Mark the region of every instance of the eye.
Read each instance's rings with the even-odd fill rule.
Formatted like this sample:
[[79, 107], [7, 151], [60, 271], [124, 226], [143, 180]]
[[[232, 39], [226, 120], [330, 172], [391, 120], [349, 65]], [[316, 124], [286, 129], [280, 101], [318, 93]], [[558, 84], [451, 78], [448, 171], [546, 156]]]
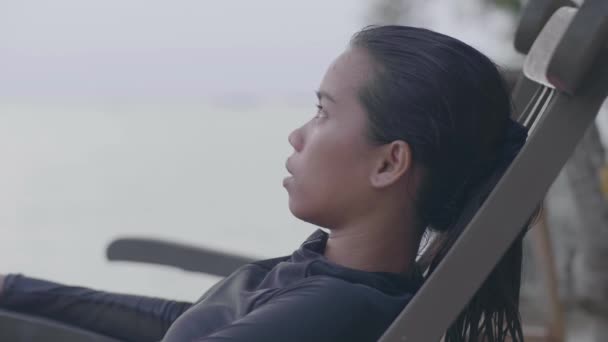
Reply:
[[324, 111], [323, 106], [319, 104], [316, 105], [317, 111], [315, 118], [322, 118], [327, 116], [327, 115]]

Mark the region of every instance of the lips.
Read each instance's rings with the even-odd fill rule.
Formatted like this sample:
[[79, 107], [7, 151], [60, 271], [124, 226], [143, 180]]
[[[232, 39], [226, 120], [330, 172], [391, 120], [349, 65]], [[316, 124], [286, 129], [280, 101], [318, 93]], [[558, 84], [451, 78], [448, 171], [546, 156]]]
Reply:
[[289, 174], [293, 175], [292, 169], [290, 165], [290, 161], [289, 157], [286, 161], [285, 166], [287, 170], [289, 173]]
[[289, 184], [293, 177], [293, 173], [290, 164], [290, 162], [289, 157], [286, 161], [285, 166], [290, 175], [284, 178], [283, 181], [283, 186], [287, 188], [288, 184]]

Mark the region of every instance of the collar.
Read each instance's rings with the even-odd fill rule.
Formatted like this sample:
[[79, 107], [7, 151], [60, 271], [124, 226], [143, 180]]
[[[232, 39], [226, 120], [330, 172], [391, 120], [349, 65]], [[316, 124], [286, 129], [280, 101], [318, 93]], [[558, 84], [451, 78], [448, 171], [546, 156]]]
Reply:
[[308, 275], [330, 275], [354, 283], [361, 283], [378, 289], [387, 293], [400, 293], [404, 292], [414, 293], [419, 289], [423, 282], [422, 274], [417, 266], [412, 272], [407, 274], [388, 272], [371, 272], [350, 268], [331, 262], [323, 255], [329, 235], [321, 229], [318, 229], [301, 244], [300, 248], [293, 253], [291, 257], [291, 262], [311, 262], [308, 271]]

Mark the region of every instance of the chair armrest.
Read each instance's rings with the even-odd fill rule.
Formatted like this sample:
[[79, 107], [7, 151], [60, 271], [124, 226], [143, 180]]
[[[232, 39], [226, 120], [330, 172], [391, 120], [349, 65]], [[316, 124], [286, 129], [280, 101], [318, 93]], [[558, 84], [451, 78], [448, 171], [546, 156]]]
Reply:
[[125, 237], [116, 239], [110, 243], [106, 250], [107, 259], [111, 261], [127, 261], [156, 264], [171, 266], [188, 271], [200, 272], [220, 276], [227, 276], [242, 265], [249, 263], [256, 259], [237, 255], [205, 248], [192, 246], [163, 240], [137, 237]]

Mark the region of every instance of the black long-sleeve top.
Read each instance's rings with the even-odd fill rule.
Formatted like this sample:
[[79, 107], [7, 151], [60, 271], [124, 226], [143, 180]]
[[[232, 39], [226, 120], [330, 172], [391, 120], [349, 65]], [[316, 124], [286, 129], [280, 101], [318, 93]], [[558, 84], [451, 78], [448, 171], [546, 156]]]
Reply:
[[259, 261], [245, 265], [212, 287], [195, 303], [180, 302], [148, 297], [109, 293], [85, 288], [68, 286], [13, 274], [6, 277], [0, 307], [18, 312], [45, 317], [126, 341], [161, 341], [169, 342], [198, 341], [202, 342], [313, 341], [376, 341], [404, 307], [423, 282], [421, 276], [381, 272], [367, 272], [344, 267], [330, 262], [322, 255], [329, 235], [318, 229], [290, 256]]

